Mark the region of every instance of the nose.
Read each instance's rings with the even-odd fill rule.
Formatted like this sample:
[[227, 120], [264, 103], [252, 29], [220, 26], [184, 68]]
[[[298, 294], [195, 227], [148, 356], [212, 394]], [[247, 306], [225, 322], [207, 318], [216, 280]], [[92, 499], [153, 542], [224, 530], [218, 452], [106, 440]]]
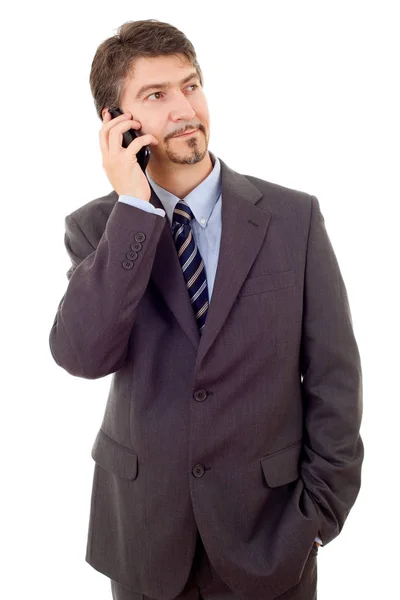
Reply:
[[186, 120], [191, 119], [195, 116], [195, 112], [190, 103], [187, 99], [184, 94], [181, 93], [180, 92], [174, 100], [173, 104], [173, 108], [171, 111], [171, 117], [173, 121], [182, 120]]

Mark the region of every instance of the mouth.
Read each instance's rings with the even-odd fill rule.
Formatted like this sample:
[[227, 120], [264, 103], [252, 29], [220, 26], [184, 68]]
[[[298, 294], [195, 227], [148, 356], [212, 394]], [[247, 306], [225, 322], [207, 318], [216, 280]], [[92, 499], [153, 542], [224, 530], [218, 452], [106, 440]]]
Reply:
[[196, 133], [200, 130], [197, 129], [194, 129], [194, 130], [187, 132], [186, 132], [183, 134], [177, 135], [172, 137], [184, 137], [195, 134]]

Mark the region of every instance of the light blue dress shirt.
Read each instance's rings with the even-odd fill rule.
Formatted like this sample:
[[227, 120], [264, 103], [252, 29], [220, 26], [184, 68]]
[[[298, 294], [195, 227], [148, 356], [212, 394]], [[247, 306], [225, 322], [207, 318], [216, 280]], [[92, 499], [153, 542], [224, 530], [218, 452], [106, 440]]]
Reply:
[[[192, 233], [204, 263], [209, 294], [209, 300], [211, 300], [218, 260], [221, 234], [221, 204], [222, 200], [221, 181], [221, 168], [219, 159], [213, 153], [209, 152], [211, 160], [214, 166], [210, 174], [183, 199], [189, 206], [193, 213], [194, 217], [191, 222]], [[163, 217], [167, 216], [171, 229], [173, 222], [173, 214], [175, 206], [181, 199], [156, 183], [146, 171], [146, 176], [150, 185], [160, 200], [165, 209], [155, 208], [150, 202], [130, 195], [120, 195], [117, 200], [151, 213], [155, 213]], [[316, 537], [315, 541], [322, 544], [321, 538]]]

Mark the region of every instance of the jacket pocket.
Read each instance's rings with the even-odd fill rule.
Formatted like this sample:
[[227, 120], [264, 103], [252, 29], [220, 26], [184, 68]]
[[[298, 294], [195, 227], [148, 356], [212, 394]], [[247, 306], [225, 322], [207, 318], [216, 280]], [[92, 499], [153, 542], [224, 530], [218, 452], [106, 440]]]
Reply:
[[299, 470], [298, 466], [300, 453], [302, 445], [302, 441], [299, 441], [286, 448], [273, 453], [262, 458], [260, 462], [265, 480], [269, 487], [277, 487], [291, 482], [295, 480], [299, 477]]
[[240, 297], [248, 295], [291, 287], [295, 285], [295, 274], [293, 270], [266, 273], [256, 277], [251, 277], [245, 281], [237, 296]]
[[121, 445], [110, 437], [101, 429], [100, 429], [97, 435], [90, 454], [96, 463], [106, 470], [119, 476], [126, 479], [133, 480], [136, 478], [138, 469], [138, 455], [130, 449]]

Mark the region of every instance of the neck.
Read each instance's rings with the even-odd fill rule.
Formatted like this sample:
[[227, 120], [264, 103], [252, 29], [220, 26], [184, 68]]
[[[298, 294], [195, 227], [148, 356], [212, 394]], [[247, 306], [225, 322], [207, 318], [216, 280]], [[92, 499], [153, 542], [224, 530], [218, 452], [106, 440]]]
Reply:
[[182, 200], [205, 179], [210, 174], [214, 166], [208, 151], [204, 158], [196, 164], [178, 164], [170, 162], [168, 166], [162, 165], [157, 161], [156, 157], [152, 155], [146, 170], [152, 179], [159, 185]]

